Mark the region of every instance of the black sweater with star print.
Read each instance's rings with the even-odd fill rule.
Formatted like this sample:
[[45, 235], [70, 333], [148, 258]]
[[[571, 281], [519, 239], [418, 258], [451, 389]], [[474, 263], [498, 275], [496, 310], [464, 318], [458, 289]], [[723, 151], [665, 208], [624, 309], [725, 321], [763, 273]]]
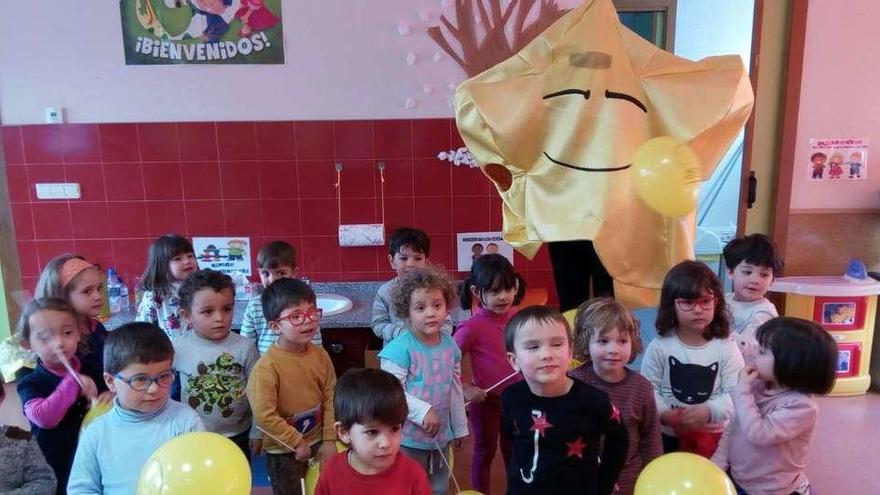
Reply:
[[508, 494], [535, 494], [546, 495], [576, 491], [585, 495], [608, 495], [612, 493], [616, 481], [625, 461], [627, 452], [627, 435], [618, 411], [610, 402], [607, 394], [575, 379], [569, 392], [559, 397], [541, 397], [532, 393], [525, 381], [510, 385], [502, 394], [502, 433], [511, 439], [512, 453], [507, 469]]

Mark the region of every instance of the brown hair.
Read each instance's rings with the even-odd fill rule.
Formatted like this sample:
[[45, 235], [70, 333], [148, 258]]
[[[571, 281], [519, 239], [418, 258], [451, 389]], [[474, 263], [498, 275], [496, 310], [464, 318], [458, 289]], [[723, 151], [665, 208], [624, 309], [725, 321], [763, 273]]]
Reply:
[[724, 296], [721, 284], [716, 274], [706, 265], [702, 262], [687, 260], [679, 263], [670, 269], [665, 278], [662, 287], [657, 318], [655, 324], [659, 335], [664, 336], [675, 329], [678, 325], [675, 307], [675, 299], [697, 299], [701, 297], [704, 291], [709, 292], [715, 299], [715, 306], [712, 319], [703, 333], [703, 338], [710, 340], [714, 338], [727, 338], [730, 334], [730, 329]]
[[263, 292], [260, 297], [261, 305], [266, 321], [269, 322], [277, 320], [286, 308], [300, 304], [304, 302], [312, 304], [316, 304], [316, 295], [310, 286], [301, 280], [297, 279], [283, 278], [271, 283]]
[[387, 371], [376, 369], [351, 369], [344, 373], [336, 384], [334, 395], [334, 405], [335, 419], [340, 422], [344, 430], [350, 430], [355, 423], [365, 424], [374, 421], [386, 426], [402, 425], [407, 419], [408, 409], [405, 393], [399, 380]]
[[130, 322], [109, 333], [105, 343], [103, 358], [104, 372], [114, 375], [123, 370], [131, 364], [147, 364], [168, 361], [173, 361], [174, 349], [170, 340], [163, 330], [154, 324], [145, 322]]
[[451, 311], [457, 295], [452, 283], [446, 273], [432, 266], [428, 266], [405, 274], [400, 277], [399, 282], [392, 293], [392, 303], [395, 314], [402, 319], [408, 319], [412, 295], [418, 289], [432, 290], [436, 289], [442, 292], [448, 310]]
[[233, 295], [235, 292], [235, 285], [231, 277], [224, 273], [210, 269], [202, 269], [194, 272], [187, 278], [178, 290], [179, 307], [189, 313], [191, 312], [196, 293], [204, 289], [209, 289], [218, 294], [224, 290], [230, 290]]
[[631, 355], [628, 363], [633, 362], [643, 349], [643, 344], [640, 336], [639, 323], [630, 311], [621, 303], [610, 297], [599, 297], [582, 303], [578, 309], [575, 317], [573, 333], [573, 357], [578, 360], [590, 364], [591, 360], [589, 350], [590, 342], [614, 329], [630, 337], [631, 345]]
[[571, 343], [571, 329], [569, 323], [560, 312], [548, 306], [534, 305], [525, 308], [516, 313], [507, 323], [504, 330], [505, 346], [508, 352], [515, 352], [515, 339], [518, 332], [527, 324], [531, 322], [548, 323], [558, 323], [565, 328], [569, 346]]
[[284, 241], [276, 240], [262, 246], [259, 251], [256, 258], [258, 269], [265, 270], [272, 270], [281, 268], [283, 266], [287, 266], [293, 269], [297, 269], [296, 250], [292, 245]]

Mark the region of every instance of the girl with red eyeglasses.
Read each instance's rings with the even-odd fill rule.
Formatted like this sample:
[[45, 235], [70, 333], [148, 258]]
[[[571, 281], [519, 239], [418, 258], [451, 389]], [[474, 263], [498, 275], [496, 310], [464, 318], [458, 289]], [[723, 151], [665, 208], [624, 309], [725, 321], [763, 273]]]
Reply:
[[656, 325], [659, 336], [648, 345], [642, 366], [642, 373], [652, 384], [662, 427], [664, 451], [685, 451], [711, 457], [716, 448], [733, 408], [730, 393], [736, 384], [739, 371], [744, 365], [742, 356], [736, 343], [730, 336], [730, 328], [721, 284], [715, 273], [704, 264], [696, 261], [684, 261], [673, 267], [664, 279]]

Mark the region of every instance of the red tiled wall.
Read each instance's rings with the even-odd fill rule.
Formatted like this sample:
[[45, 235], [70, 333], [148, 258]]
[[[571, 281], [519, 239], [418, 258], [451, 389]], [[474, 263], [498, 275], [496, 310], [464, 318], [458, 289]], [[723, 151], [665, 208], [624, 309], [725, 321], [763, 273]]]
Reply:
[[[318, 281], [381, 280], [391, 276], [384, 247], [339, 247], [337, 240], [338, 210], [335, 192], [335, 162], [342, 162], [342, 223], [375, 223], [381, 221], [379, 161], [386, 162], [384, 202], [387, 232], [405, 224], [420, 227], [432, 236], [432, 261], [455, 268], [455, 232], [501, 230], [500, 201], [491, 185], [476, 168], [456, 167], [435, 157], [438, 152], [462, 145], [453, 121], [449, 119], [416, 120], [99, 124], [3, 126], [2, 134], [16, 236], [24, 287], [32, 290], [44, 263], [62, 252], [76, 252], [106, 267], [115, 266], [127, 281], [142, 272], [151, 239], [170, 231], [187, 236], [250, 236], [254, 252], [265, 241], [281, 238], [297, 247], [301, 272]], [[553, 289], [552, 272], [544, 249], [532, 263], [517, 254], [516, 266], [531, 286]], [[34, 184], [41, 182], [79, 182], [82, 195], [80, 200], [36, 200]]]

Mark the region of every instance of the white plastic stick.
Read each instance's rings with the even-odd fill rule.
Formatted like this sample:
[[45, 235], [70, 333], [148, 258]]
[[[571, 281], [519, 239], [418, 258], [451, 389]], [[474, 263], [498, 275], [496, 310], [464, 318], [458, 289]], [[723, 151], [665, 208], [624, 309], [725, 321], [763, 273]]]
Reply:
[[56, 351], [56, 355], [67, 370], [78, 384], [83, 391], [85, 391], [84, 385], [80, 378], [78, 373], [73, 369], [69, 361], [63, 353], [59, 351]]
[[292, 451], [295, 451], [296, 449], [285, 442], [276, 436], [270, 433], [261, 427], [257, 425], [256, 428], [273, 439], [282, 445], [288, 448]]
[[519, 371], [514, 372], [495, 384], [490, 387], [486, 390], [487, 393], [493, 390], [510, 379], [514, 377], [519, 374]]
[[[282, 445], [295, 452], [296, 449], [285, 442], [276, 436], [270, 433], [261, 427], [257, 425], [256, 428], [276, 441]], [[301, 478], [300, 481], [301, 485], [302, 495], [306, 495], [306, 489], [305, 478]]]
[[[490, 392], [496, 388], [509, 380], [519, 374], [519, 371], [516, 371], [501, 380], [485, 390], [486, 393]], [[468, 401], [465, 405], [466, 408], [468, 406], [475, 401]]]

